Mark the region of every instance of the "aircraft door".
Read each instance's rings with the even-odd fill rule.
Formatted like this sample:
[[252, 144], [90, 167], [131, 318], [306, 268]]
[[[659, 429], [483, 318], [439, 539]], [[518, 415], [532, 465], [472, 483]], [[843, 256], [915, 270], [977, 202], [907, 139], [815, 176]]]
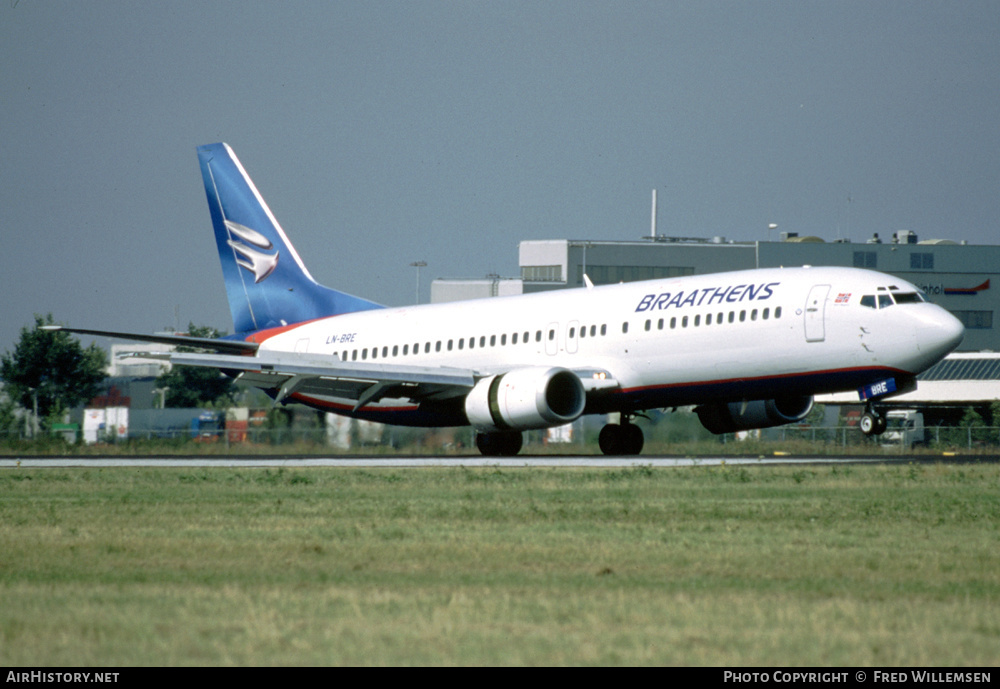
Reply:
[[558, 353], [558, 335], [559, 323], [550, 323], [548, 326], [544, 335], [545, 339], [545, 350], [548, 355], [554, 355]]
[[566, 336], [566, 351], [571, 354], [576, 353], [578, 348], [578, 343], [579, 321], [572, 321], [568, 324]]
[[806, 301], [804, 319], [805, 338], [807, 342], [822, 342], [825, 338], [825, 309], [827, 297], [830, 289], [830, 285], [814, 285], [810, 290]]

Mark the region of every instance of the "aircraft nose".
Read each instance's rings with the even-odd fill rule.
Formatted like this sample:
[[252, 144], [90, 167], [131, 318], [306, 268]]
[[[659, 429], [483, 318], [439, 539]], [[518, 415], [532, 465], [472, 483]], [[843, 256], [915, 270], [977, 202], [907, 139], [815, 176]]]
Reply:
[[923, 332], [918, 332], [918, 337], [927, 337], [928, 350], [933, 352], [937, 357], [942, 358], [959, 346], [964, 338], [965, 329], [962, 323], [958, 319], [945, 309], [938, 307]]

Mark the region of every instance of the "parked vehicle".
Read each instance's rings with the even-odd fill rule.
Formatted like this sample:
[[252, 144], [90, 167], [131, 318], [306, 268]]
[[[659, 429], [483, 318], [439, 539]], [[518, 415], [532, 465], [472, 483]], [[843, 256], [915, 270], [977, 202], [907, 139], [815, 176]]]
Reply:
[[908, 448], [926, 443], [926, 434], [922, 412], [914, 410], [898, 409], [900, 410], [890, 410], [885, 413], [887, 425], [886, 430], [880, 437], [881, 444], [890, 446], [901, 445]]

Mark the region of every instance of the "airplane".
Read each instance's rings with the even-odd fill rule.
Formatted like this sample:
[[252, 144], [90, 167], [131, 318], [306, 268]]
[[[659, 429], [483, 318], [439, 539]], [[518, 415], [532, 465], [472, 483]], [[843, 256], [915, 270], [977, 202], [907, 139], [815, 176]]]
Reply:
[[203, 348], [204, 352], [166, 352], [157, 356], [177, 365], [210, 367], [264, 390], [276, 404], [296, 403], [355, 418], [408, 426], [473, 426], [479, 451], [485, 455], [516, 455], [522, 448], [522, 431], [560, 426], [588, 414], [618, 414], [619, 422], [606, 423], [599, 434], [599, 447], [607, 455], [640, 454], [645, 440], [634, 419], [648, 410], [693, 406], [703, 425], [715, 434], [795, 423], [810, 413], [814, 395], [855, 390], [867, 405], [861, 429], [869, 435], [886, 429], [875, 402], [915, 389], [917, 376], [957, 347], [965, 335], [961, 322], [928, 299], [915, 285], [890, 275], [862, 269], [835, 267], [770, 268], [594, 286], [588, 277], [581, 288], [479, 300], [389, 308], [316, 283], [229, 144], [200, 145], [198, 155], [235, 332], [219, 339], [114, 332], [53, 326], [72, 332]]

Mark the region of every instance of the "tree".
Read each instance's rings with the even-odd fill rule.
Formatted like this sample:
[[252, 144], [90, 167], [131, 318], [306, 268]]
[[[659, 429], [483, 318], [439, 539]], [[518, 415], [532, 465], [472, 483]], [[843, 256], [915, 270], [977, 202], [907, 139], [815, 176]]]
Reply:
[[51, 313], [44, 317], [36, 314], [34, 328], [23, 327], [19, 341], [13, 352], [0, 356], [0, 374], [11, 399], [25, 409], [35, 411], [42, 420], [85, 402], [99, 393], [101, 383], [106, 377], [107, 358], [105, 352], [93, 344], [84, 349], [71, 334], [61, 331], [42, 330], [44, 325], [55, 325]]
[[[167, 388], [165, 399], [165, 407], [190, 407], [211, 406], [223, 402], [231, 401], [234, 391], [234, 383], [231, 379], [222, 375], [218, 369], [184, 366], [174, 366], [170, 371], [158, 377], [156, 383], [159, 388]], [[197, 326], [189, 323], [188, 334], [193, 337], [217, 338], [225, 333], [206, 326]], [[194, 348], [178, 347], [178, 351], [198, 351]]]

